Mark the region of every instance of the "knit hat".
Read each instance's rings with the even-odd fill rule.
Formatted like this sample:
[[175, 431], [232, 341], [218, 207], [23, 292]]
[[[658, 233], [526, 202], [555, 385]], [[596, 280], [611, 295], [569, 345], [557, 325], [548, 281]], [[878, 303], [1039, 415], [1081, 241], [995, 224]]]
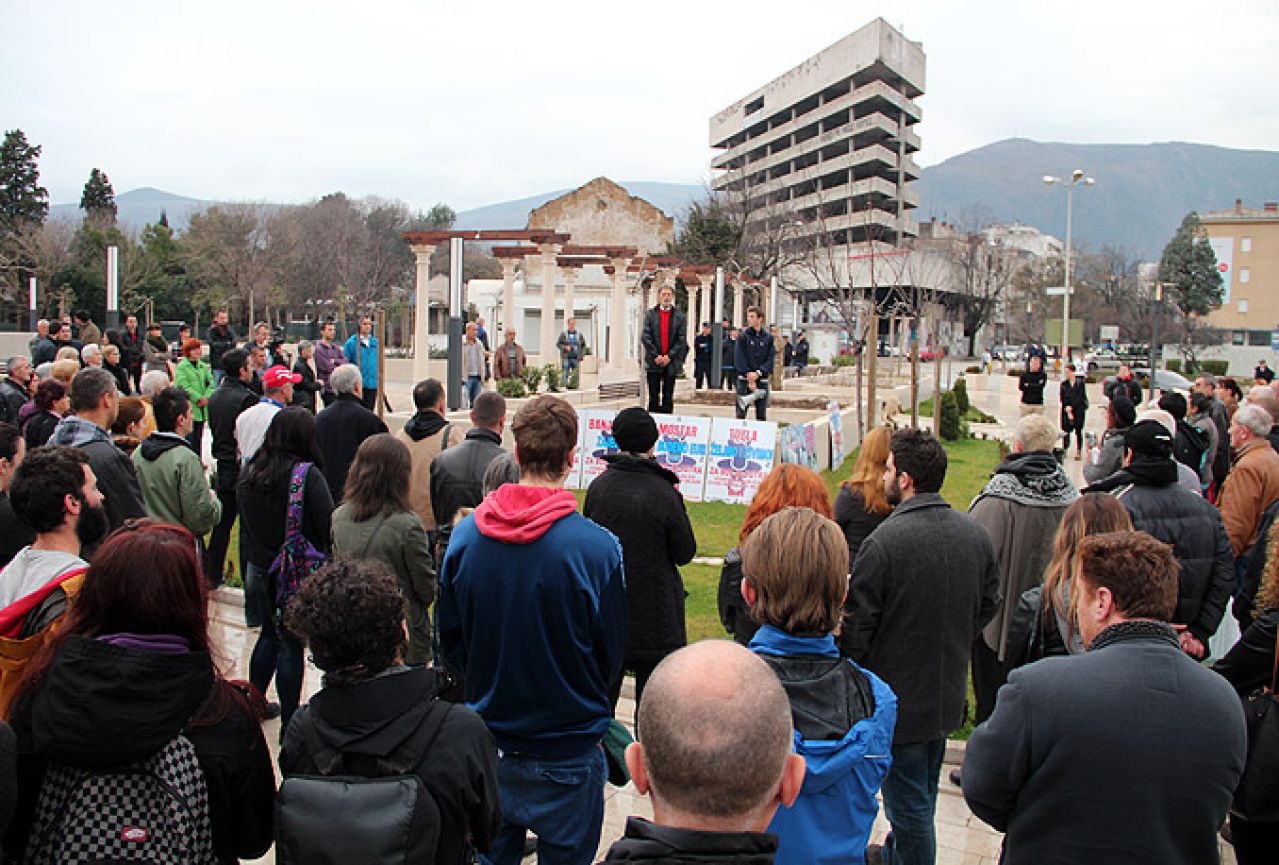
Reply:
[[1164, 424], [1157, 420], [1147, 419], [1135, 423], [1124, 435], [1125, 449], [1139, 456], [1169, 459], [1173, 450], [1173, 437]]
[[612, 426], [612, 434], [619, 450], [632, 453], [645, 453], [655, 444], [659, 436], [657, 424], [648, 412], [641, 408], [633, 407], [621, 411], [614, 420]]
[[1136, 409], [1132, 401], [1126, 397], [1121, 395], [1117, 395], [1111, 398], [1111, 404], [1117, 421], [1124, 427], [1130, 426], [1136, 421]]

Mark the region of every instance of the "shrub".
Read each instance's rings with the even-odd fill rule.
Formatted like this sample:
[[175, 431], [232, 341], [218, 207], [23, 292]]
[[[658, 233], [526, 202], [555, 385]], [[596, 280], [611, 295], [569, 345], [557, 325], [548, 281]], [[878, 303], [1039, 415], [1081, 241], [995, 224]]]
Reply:
[[833, 358], [832, 365], [836, 367], [850, 367], [856, 364], [857, 358], [852, 355], [838, 355]]
[[448, 355], [448, 349], [431, 347], [428, 350], [428, 355], [429, 359], [447, 359]]
[[502, 379], [497, 381], [496, 390], [498, 394], [508, 399], [517, 399], [527, 397], [527, 389], [523, 381], [519, 379]]
[[955, 393], [951, 391], [946, 391], [941, 394], [940, 402], [939, 433], [942, 439], [949, 441], [956, 441], [961, 437], [960, 414]]
[[521, 377], [526, 387], [529, 394], [536, 394], [543, 376], [543, 372], [542, 368], [530, 365], [526, 365], [521, 374]]
[[1222, 376], [1227, 375], [1229, 366], [1229, 361], [1225, 360], [1200, 360], [1198, 363], [1199, 371], [1216, 376]]
[[966, 387], [966, 380], [962, 377], [958, 377], [954, 383], [953, 390], [958, 406], [959, 414], [963, 416], [967, 415], [970, 407], [970, 403]]
[[1170, 359], [1165, 362], [1165, 368], [1172, 372], [1181, 373], [1182, 369], [1182, 361], [1179, 359]]
[[1024, 370], [1023, 368], [1009, 368], [1007, 371], [1007, 375], [1010, 377], [1019, 378]]
[[981, 374], [983, 371], [981, 367], [977, 365], [971, 365], [965, 368], [965, 374]]
[[577, 390], [580, 385], [580, 368], [573, 368], [569, 373], [565, 385], [568, 390]]
[[559, 393], [561, 389], [562, 376], [560, 366], [555, 363], [548, 363], [542, 367], [542, 375], [546, 383], [548, 393]]

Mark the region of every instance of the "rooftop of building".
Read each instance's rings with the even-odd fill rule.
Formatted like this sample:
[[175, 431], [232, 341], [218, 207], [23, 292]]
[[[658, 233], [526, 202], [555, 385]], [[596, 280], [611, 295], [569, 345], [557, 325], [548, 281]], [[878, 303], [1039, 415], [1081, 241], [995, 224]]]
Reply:
[[1210, 223], [1251, 221], [1279, 221], [1279, 202], [1265, 202], [1261, 208], [1244, 207], [1241, 199], [1236, 199], [1234, 208], [1216, 211], [1207, 211], [1199, 214], [1201, 222]]

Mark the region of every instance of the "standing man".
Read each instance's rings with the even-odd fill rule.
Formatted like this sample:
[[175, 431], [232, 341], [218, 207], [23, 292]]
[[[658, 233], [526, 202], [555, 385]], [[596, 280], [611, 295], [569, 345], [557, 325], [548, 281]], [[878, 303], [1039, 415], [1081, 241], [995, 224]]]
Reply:
[[329, 406], [333, 402], [334, 396], [330, 383], [330, 376], [337, 367], [347, 362], [343, 347], [334, 342], [335, 326], [333, 320], [326, 320], [321, 327], [321, 338], [315, 349], [315, 364], [317, 376], [322, 386], [320, 394], [325, 406]]
[[482, 483], [485, 472], [492, 461], [503, 452], [501, 444], [506, 408], [505, 398], [491, 390], [480, 395], [471, 409], [470, 415], [473, 426], [460, 444], [441, 450], [430, 466], [430, 499], [437, 531], [450, 528], [457, 511], [464, 507], [476, 507], [482, 499]]
[[[242, 349], [231, 349], [223, 354], [223, 379], [209, 399], [208, 416], [212, 439], [212, 453], [216, 469], [216, 491], [221, 507], [220, 519], [210, 537], [204, 572], [214, 586], [223, 582], [225, 557], [237, 512], [236, 487], [241, 467], [236, 436], [236, 423], [241, 414], [258, 404], [259, 396], [251, 388], [252, 373], [248, 363], [248, 354]], [[241, 544], [240, 574], [244, 573], [243, 556], [246, 546]], [[246, 605], [257, 602], [246, 593]], [[257, 626], [251, 619], [250, 626]]]
[[317, 378], [313, 357], [315, 348], [313, 343], [308, 340], [302, 340], [297, 345], [298, 357], [293, 366], [293, 372], [300, 377], [300, 381], [295, 385], [293, 404], [306, 408], [313, 415], [317, 412], [316, 395], [322, 387]]
[[[323, 471], [335, 505], [341, 502], [350, 465], [360, 445], [370, 436], [388, 432], [386, 425], [376, 414], [367, 408], [361, 398], [362, 383], [359, 367], [351, 363], [336, 370], [330, 380], [335, 393], [335, 401], [316, 416], [316, 441], [324, 461]], [[302, 377], [294, 375], [294, 384]]]
[[565, 387], [568, 386], [570, 371], [578, 369], [585, 344], [581, 335], [576, 329], [576, 319], [569, 317], [566, 323], [566, 330], [561, 333], [557, 342], [560, 355]]
[[491, 354], [491, 348], [488, 334], [483, 317], [478, 317], [476, 321], [477, 327], [477, 338], [483, 346], [485, 356], [483, 381], [486, 382], [492, 377], [490, 360]]
[[1254, 381], [1270, 385], [1275, 376], [1274, 371], [1269, 368], [1266, 359], [1262, 358], [1258, 362], [1257, 366], [1254, 370]]
[[1242, 557], [1258, 542], [1258, 531], [1264, 511], [1279, 498], [1279, 455], [1271, 446], [1267, 436], [1272, 425], [1270, 415], [1259, 405], [1246, 403], [1235, 412], [1229, 427], [1229, 447], [1235, 454], [1233, 468], [1219, 496], [1220, 513], [1235, 556]]
[[60, 345], [59, 336], [63, 326], [61, 322], [56, 319], [47, 324], [45, 336], [36, 343], [32, 351], [32, 363], [35, 367], [46, 363], [52, 363], [55, 359]]
[[739, 334], [738, 328], [730, 327], [726, 318], [722, 326], [723, 342], [722, 347], [721, 371], [722, 385], [725, 389], [736, 390], [736, 345]]
[[182, 387], [174, 386], [162, 390], [152, 401], [157, 430], [145, 438], [131, 456], [150, 518], [157, 521], [181, 526], [190, 531], [202, 548], [202, 539], [218, 524], [221, 514], [221, 505], [210, 489], [200, 457], [190, 446], [189, 437], [194, 423], [193, 407], [186, 391]]
[[10, 358], [7, 364], [7, 374], [0, 382], [0, 420], [20, 426], [19, 417], [22, 406], [28, 402], [32, 395], [31, 388], [34, 372], [32, 365], [26, 357], [18, 355]]
[[694, 354], [695, 362], [694, 367], [695, 389], [700, 390], [704, 386], [709, 388], [711, 379], [710, 372], [713, 356], [713, 339], [711, 326], [710, 322], [703, 322], [699, 333], [694, 337]]
[[1063, 453], [1068, 452], [1071, 434], [1073, 431], [1076, 442], [1075, 460], [1081, 460], [1083, 440], [1083, 431], [1089, 406], [1085, 380], [1077, 377], [1075, 364], [1067, 364], [1065, 368], [1066, 374], [1060, 385], [1060, 395], [1061, 411], [1060, 420], [1063, 433]]
[[604, 811], [605, 758], [600, 742], [613, 717], [608, 688], [620, 671], [625, 639], [625, 592], [620, 544], [611, 533], [577, 513], [576, 500], [562, 485], [572, 463], [578, 435], [576, 411], [566, 401], [545, 394], [528, 401], [512, 423], [522, 482], [502, 485], [456, 527], [441, 568], [438, 620], [443, 656], [448, 666], [464, 676], [466, 705], [478, 712], [498, 741], [498, 785], [504, 822], [490, 853], [479, 858], [484, 865], [517, 865], [522, 858], [527, 829], [537, 833], [540, 859], [570, 865], [589, 865], [598, 847]]
[[35, 535], [31, 528], [16, 515], [8, 495], [16, 470], [24, 460], [27, 448], [26, 443], [16, 424], [0, 421], [0, 569], [7, 565], [20, 550], [34, 541]]
[[771, 335], [764, 329], [762, 313], [758, 307], [752, 306], [747, 309], [748, 328], [735, 340], [736, 402], [736, 418], [745, 419], [749, 402], [754, 401], [756, 418], [760, 421], [766, 420], [769, 391], [768, 380], [773, 368], [775, 353]]
[[43, 341], [49, 339], [50, 322], [46, 319], [42, 318], [37, 321], [35, 335], [28, 343], [29, 353], [29, 357], [34, 358], [38, 345]]
[[88, 310], [80, 309], [73, 315], [78, 329], [78, 338], [85, 345], [102, 343], [102, 334], [97, 325], [93, 323]]
[[1238, 696], [1228, 681], [1179, 652], [1177, 632], [1168, 623], [1178, 602], [1177, 563], [1168, 547], [1143, 532], [1118, 532], [1085, 537], [1079, 545], [1074, 586], [1079, 631], [1088, 652], [1068, 658], [1048, 658], [1013, 671], [991, 718], [974, 731], [967, 745], [963, 783], [964, 796], [973, 813], [1005, 835], [1003, 863], [1086, 862], [1095, 865], [1162, 863], [1184, 864], [1218, 862], [1218, 833], [1246, 762], [1247, 738]]
[[673, 397], [676, 380], [681, 371], [688, 350], [686, 315], [674, 306], [674, 288], [664, 285], [658, 292], [659, 305], [647, 311], [644, 320], [641, 339], [643, 348], [649, 398], [648, 409], [650, 413], [673, 414]]
[[1019, 378], [1020, 402], [1020, 416], [1024, 417], [1031, 414], [1038, 415], [1043, 414], [1044, 398], [1044, 392], [1047, 382], [1047, 375], [1043, 370], [1043, 359], [1037, 354], [1031, 354], [1028, 360], [1028, 368], [1022, 372]]
[[[143, 345], [146, 337], [139, 329], [137, 316], [133, 315], [126, 316], [124, 332], [120, 333], [123, 353], [122, 362], [127, 369], [133, 382], [133, 388], [135, 392], [140, 392], [140, 383], [144, 354]], [[52, 333], [52, 323], [50, 329]]]
[[[358, 333], [348, 338], [343, 350], [344, 356], [348, 362], [356, 365], [360, 373], [360, 387], [364, 406], [371, 411], [376, 410], [379, 394], [378, 364], [379, 342], [372, 334], [373, 320], [368, 316], [363, 316], [360, 321]], [[340, 490], [334, 490], [335, 497], [340, 495]]]
[[494, 374], [498, 380], [509, 379], [520, 379], [526, 363], [526, 356], [524, 348], [516, 342], [517, 332], [512, 328], [505, 331], [504, 342], [494, 354], [493, 365]]
[[282, 366], [272, 366], [262, 376], [263, 394], [257, 403], [240, 414], [235, 421], [235, 434], [241, 465], [247, 464], [253, 457], [263, 442], [267, 430], [276, 413], [291, 404], [293, 389], [297, 377]]
[[463, 383], [468, 407], [474, 404], [483, 389], [483, 381], [485, 373], [485, 352], [483, 344], [478, 340], [478, 327], [476, 322], [468, 322], [465, 327], [465, 334], [462, 349], [462, 366]]
[[189, 442], [197, 457], [202, 456], [204, 426], [207, 419], [207, 405], [215, 387], [212, 373], [204, 360], [202, 343], [196, 339], [189, 339], [181, 345], [182, 359], [177, 363], [174, 373], [174, 384], [185, 391], [189, 398], [192, 415], [190, 428], [186, 434]]
[[236, 337], [234, 331], [228, 323], [228, 315], [226, 309], [220, 309], [215, 312], [213, 322], [208, 329], [209, 363], [211, 367], [215, 386], [220, 383], [223, 372], [222, 359], [226, 352], [236, 347]]
[[1211, 499], [1215, 501], [1230, 470], [1231, 456], [1228, 444], [1229, 438], [1230, 415], [1224, 403], [1216, 396], [1215, 377], [1209, 374], [1202, 374], [1196, 378], [1193, 392], [1203, 394], [1210, 399], [1208, 413], [1217, 427], [1219, 444], [1212, 468], [1214, 486], [1211, 491]]
[[1104, 388], [1104, 395], [1109, 399], [1113, 399], [1116, 394], [1125, 396], [1136, 406], [1140, 406], [1144, 400], [1141, 386], [1133, 374], [1127, 363], [1120, 365], [1118, 373], [1115, 378], [1111, 379]]
[[460, 426], [456, 427], [446, 419], [446, 398], [444, 386], [437, 380], [429, 378], [417, 384], [413, 391], [416, 412], [397, 435], [409, 448], [411, 459], [410, 503], [422, 521], [434, 552], [436, 525], [431, 495], [432, 462], [438, 454], [462, 441], [464, 434]]
[[938, 780], [948, 734], [964, 722], [971, 643], [993, 616], [998, 602], [999, 566], [989, 535], [974, 519], [953, 509], [939, 493], [946, 474], [947, 456], [940, 443], [927, 432], [906, 429], [893, 434], [883, 482], [889, 502], [898, 506], [862, 544], [853, 567], [840, 644], [841, 652], [888, 683], [898, 697], [898, 715], [892, 749], [893, 765], [882, 787], [885, 811], [892, 828], [882, 848], [869, 847], [867, 860], [918, 865], [936, 861], [935, 811]]
[[802, 376], [805, 368], [808, 365], [810, 349], [809, 344], [803, 331], [798, 331], [795, 345], [793, 359], [794, 365], [797, 369], [800, 376]]
[[267, 352], [262, 346], [251, 342], [246, 347], [248, 354], [248, 362], [252, 375], [250, 381], [250, 387], [260, 395], [264, 393], [263, 384], [263, 374], [267, 367]]

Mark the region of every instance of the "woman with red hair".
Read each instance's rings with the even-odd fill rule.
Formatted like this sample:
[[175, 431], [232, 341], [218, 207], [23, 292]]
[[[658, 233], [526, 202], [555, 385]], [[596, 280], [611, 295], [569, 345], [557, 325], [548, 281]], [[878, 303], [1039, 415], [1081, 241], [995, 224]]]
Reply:
[[759, 627], [741, 593], [742, 570], [739, 547], [759, 524], [778, 511], [791, 506], [806, 507], [829, 519], [833, 517], [828, 493], [820, 476], [812, 470], [797, 464], [783, 463], [778, 465], [765, 477], [748, 508], [739, 537], [739, 545], [726, 553], [718, 591], [718, 603], [722, 625], [741, 645], [747, 645]]
[[[7, 854], [25, 854], [25, 861], [61, 861], [77, 843], [105, 862], [126, 846], [136, 855], [148, 845], [171, 844], [175, 833], [194, 840], [178, 854], [169, 847], [153, 850], [161, 862], [168, 853], [178, 861], [231, 863], [264, 855], [271, 845], [275, 781], [261, 722], [262, 698], [248, 686], [229, 683], [218, 670], [208, 631], [208, 590], [197, 558], [195, 538], [184, 529], [143, 520], [127, 522], [100, 547], [57, 634], [34, 656], [19, 687], [10, 721], [18, 738], [19, 808], [4, 842]], [[126, 828], [94, 833], [94, 826], [131, 807]], [[182, 804], [190, 833], [162, 832], [174, 824], [174, 804]], [[98, 788], [118, 790], [125, 802], [93, 795]], [[140, 786], [169, 795], [137, 796]]]

